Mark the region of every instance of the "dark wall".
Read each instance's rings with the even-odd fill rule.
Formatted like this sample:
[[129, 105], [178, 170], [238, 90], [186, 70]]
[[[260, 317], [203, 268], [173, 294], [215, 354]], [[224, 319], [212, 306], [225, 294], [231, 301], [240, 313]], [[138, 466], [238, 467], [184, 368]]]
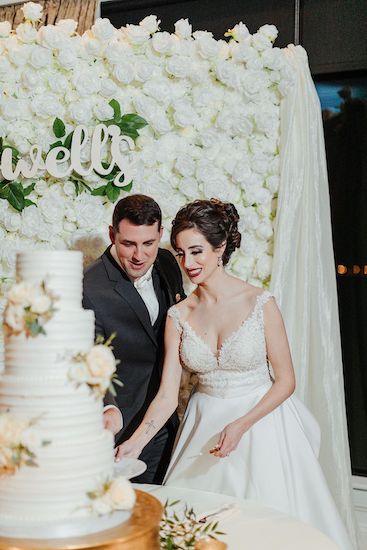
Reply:
[[176, 21], [181, 18], [189, 18], [194, 30], [210, 30], [217, 39], [223, 38], [223, 33], [240, 21], [244, 22], [253, 34], [261, 25], [269, 23], [277, 26], [279, 33], [276, 45], [282, 47], [294, 42], [296, 26], [300, 33], [300, 42], [308, 52], [312, 72], [316, 74], [355, 70], [367, 69], [367, 0], [183, 0], [115, 0], [110, 2], [101, 2], [101, 16], [109, 18], [116, 27], [124, 26], [128, 23], [136, 24], [147, 15], [156, 14], [161, 21], [161, 29], [172, 32]]

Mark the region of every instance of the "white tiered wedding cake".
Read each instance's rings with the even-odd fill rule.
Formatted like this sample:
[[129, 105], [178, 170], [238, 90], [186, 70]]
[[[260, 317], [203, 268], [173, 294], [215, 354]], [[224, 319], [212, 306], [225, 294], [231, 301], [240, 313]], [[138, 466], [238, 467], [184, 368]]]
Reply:
[[111, 527], [125, 519], [134, 502], [134, 493], [127, 480], [113, 477], [114, 458], [112, 434], [103, 428], [102, 411], [102, 397], [115, 369], [115, 362], [111, 350], [101, 344], [93, 347], [94, 335], [94, 313], [81, 308], [82, 284], [82, 253], [74, 251], [31, 251], [17, 255], [17, 278], [20, 282], [10, 290], [4, 316], [5, 344], [5, 371], [0, 382], [0, 535], [23, 537], [51, 537], [83, 535]]

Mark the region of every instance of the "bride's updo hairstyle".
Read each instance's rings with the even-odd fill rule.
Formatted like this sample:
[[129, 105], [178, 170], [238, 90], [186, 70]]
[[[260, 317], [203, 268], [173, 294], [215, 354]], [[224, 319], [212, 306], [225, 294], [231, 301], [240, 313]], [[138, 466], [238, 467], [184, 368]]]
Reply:
[[223, 265], [226, 265], [235, 249], [239, 247], [241, 242], [241, 235], [238, 230], [238, 223], [239, 217], [236, 207], [231, 203], [223, 202], [217, 199], [212, 199], [208, 200], [196, 200], [186, 205], [179, 210], [172, 223], [171, 240], [172, 247], [177, 250], [176, 240], [179, 233], [185, 230], [194, 228], [202, 234], [214, 249], [219, 247], [226, 241], [226, 247], [222, 257]]

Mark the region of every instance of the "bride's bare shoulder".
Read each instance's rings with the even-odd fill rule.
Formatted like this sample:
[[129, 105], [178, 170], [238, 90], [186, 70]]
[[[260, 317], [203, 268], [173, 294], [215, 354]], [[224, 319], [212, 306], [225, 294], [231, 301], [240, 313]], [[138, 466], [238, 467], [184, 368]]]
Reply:
[[184, 319], [188, 317], [190, 313], [195, 307], [198, 301], [198, 300], [197, 296], [193, 293], [187, 297], [183, 300], [176, 304], [175, 307], [179, 312], [181, 318]]

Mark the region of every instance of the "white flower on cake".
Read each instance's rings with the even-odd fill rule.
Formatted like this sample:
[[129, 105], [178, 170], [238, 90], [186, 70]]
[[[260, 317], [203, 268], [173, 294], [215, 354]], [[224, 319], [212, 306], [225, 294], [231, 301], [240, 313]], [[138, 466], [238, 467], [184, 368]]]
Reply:
[[91, 501], [90, 510], [97, 515], [104, 515], [115, 511], [132, 509], [135, 503], [136, 497], [135, 492], [130, 482], [125, 478], [120, 476], [110, 480], [108, 480], [95, 490], [87, 493], [88, 496]]
[[40, 433], [34, 426], [38, 419], [29, 420], [13, 414], [10, 411], [0, 412], [0, 475], [14, 475], [19, 467], [26, 466], [37, 467], [36, 457], [36, 453], [39, 448], [51, 443], [47, 441], [42, 441]]
[[78, 386], [86, 383], [89, 387], [91, 392], [99, 399], [103, 398], [108, 389], [114, 396], [116, 393], [113, 384], [122, 386], [121, 381], [117, 378], [116, 369], [118, 362], [113, 355], [111, 343], [115, 335], [113, 333], [105, 343], [102, 338], [97, 337], [96, 345], [94, 345], [88, 353], [78, 353], [72, 357], [73, 365], [70, 367], [68, 375], [70, 380]]
[[47, 287], [44, 281], [39, 284], [35, 284], [23, 282], [13, 285], [7, 294], [7, 302], [4, 313], [4, 325], [5, 331], [8, 336], [18, 335], [24, 333], [26, 337], [35, 337], [39, 334], [46, 334], [44, 326], [53, 316], [56, 310], [54, 306], [57, 298]]

